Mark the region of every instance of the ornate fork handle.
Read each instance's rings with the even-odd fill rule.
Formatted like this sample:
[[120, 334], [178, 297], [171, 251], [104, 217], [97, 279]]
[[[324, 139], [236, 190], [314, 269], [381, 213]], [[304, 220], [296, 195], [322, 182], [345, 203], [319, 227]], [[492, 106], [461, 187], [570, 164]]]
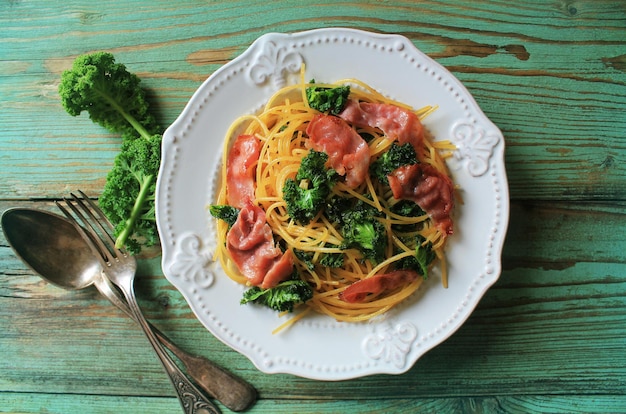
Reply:
[[126, 299], [132, 312], [149, 340], [167, 373], [178, 395], [183, 410], [188, 414], [219, 414], [220, 410], [210, 401], [204, 397], [203, 393], [193, 384], [187, 378], [164, 350], [149, 326], [139, 307], [135, 298], [132, 279], [124, 278], [118, 281], [116, 276], [111, 281], [119, 287]]
[[[157, 328], [148, 322], [149, 326], [161, 343], [175, 356], [179, 359], [191, 380], [197, 385], [199, 389], [220, 402], [233, 411], [238, 412], [246, 410], [255, 402], [257, 393], [253, 386], [242, 379], [223, 369], [204, 357], [189, 354], [181, 349]], [[96, 288], [117, 307], [134, 320], [134, 315], [119, 291], [102, 272], [102, 277], [96, 280]]]
[[169, 377], [178, 395], [179, 400], [186, 414], [220, 414], [220, 410], [186, 377], [161, 346], [156, 336], [152, 331], [137, 302], [134, 290], [134, 279], [137, 266], [135, 258], [116, 247], [112, 234], [112, 226], [98, 207], [81, 192], [83, 199], [72, 194], [74, 203], [66, 198], [66, 204], [85, 226], [81, 226], [73, 215], [59, 203], [56, 204], [70, 220], [74, 223], [75, 227], [100, 261], [103, 267], [104, 274], [114, 285], [118, 287], [124, 296], [132, 313], [148, 339]]

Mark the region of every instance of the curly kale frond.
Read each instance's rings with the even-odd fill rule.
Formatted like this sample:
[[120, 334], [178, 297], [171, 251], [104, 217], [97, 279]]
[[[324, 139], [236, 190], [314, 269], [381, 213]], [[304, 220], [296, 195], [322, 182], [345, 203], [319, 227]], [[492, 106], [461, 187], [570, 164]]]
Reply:
[[283, 188], [283, 198], [287, 205], [287, 210], [290, 217], [303, 224], [308, 224], [319, 212], [328, 193], [324, 188], [302, 188], [293, 179], [288, 179]]
[[343, 249], [352, 248], [356, 248], [368, 259], [374, 263], [379, 263], [384, 260], [385, 253], [385, 249], [387, 245], [387, 239], [385, 226], [379, 221], [373, 218], [368, 220], [350, 219], [342, 226], [341, 232], [344, 239], [342, 246]]
[[[391, 212], [401, 216], [408, 217], [418, 217], [422, 216], [426, 214], [422, 208], [418, 204], [411, 200], [401, 200], [389, 208]], [[392, 229], [398, 232], [402, 232], [406, 233], [418, 230], [422, 225], [422, 223], [416, 223], [414, 224], [393, 224]]]
[[307, 269], [312, 270], [314, 269], [315, 265], [314, 261], [313, 263], [314, 254], [313, 252], [301, 250], [302, 249], [295, 249], [294, 247], [293, 252], [295, 256]]
[[308, 283], [298, 278], [296, 273], [291, 279], [282, 282], [273, 288], [265, 289], [255, 286], [245, 291], [243, 297], [240, 302], [241, 304], [254, 303], [268, 307], [276, 311], [283, 312], [292, 312], [294, 308], [297, 304], [304, 303], [313, 297], [313, 291]]
[[343, 267], [345, 258], [343, 253], [327, 253], [322, 255], [320, 259], [319, 264], [325, 267], [334, 268], [339, 268]]
[[415, 255], [403, 258], [395, 266], [400, 269], [414, 270], [425, 278], [428, 276], [428, 269], [430, 265], [436, 257], [436, 254], [433, 249], [432, 242], [425, 242], [426, 240], [423, 236], [419, 235], [415, 238], [416, 247], [415, 250]]
[[331, 168], [327, 168], [326, 163], [329, 157], [325, 152], [321, 151], [310, 150], [308, 154], [301, 160], [301, 164], [296, 175], [296, 180], [309, 180], [314, 187], [327, 186], [331, 188], [339, 176], [336, 170]]
[[394, 141], [390, 148], [371, 164], [369, 169], [370, 175], [377, 178], [382, 183], [388, 185], [388, 180], [387, 176], [393, 172], [397, 168], [418, 163], [416, 152], [414, 148], [410, 143], [400, 144]]
[[324, 267], [335, 268], [339, 268], [343, 266], [344, 262], [344, 253], [323, 253], [316, 262], [314, 258], [316, 256], [313, 252], [297, 249], [293, 249], [294, 254], [299, 261], [309, 270], [314, 270], [316, 263]]
[[124, 246], [133, 253], [139, 252], [142, 245], [151, 246], [158, 243], [158, 234], [156, 226], [155, 209], [155, 201], [156, 179], [159, 168], [161, 149], [161, 135], [153, 135], [149, 140], [141, 139], [131, 140], [123, 142], [120, 153], [116, 156], [113, 167], [108, 174], [102, 194], [99, 200], [99, 204], [105, 214], [115, 225], [116, 246], [120, 248]]
[[240, 209], [229, 205], [212, 205], [209, 207], [209, 211], [212, 216], [216, 218], [224, 221], [228, 224], [228, 228], [232, 227], [235, 223], [239, 215]]
[[366, 259], [368, 259], [374, 263], [378, 263], [384, 260], [386, 247], [388, 242], [386, 229], [384, 225], [378, 218], [381, 214], [376, 208], [360, 200], [354, 202], [349, 199], [336, 196], [327, 201], [325, 213], [330, 220], [339, 224], [341, 234], [344, 239], [340, 247], [341, 249], [355, 248], [361, 252]]
[[289, 216], [302, 224], [308, 224], [319, 212], [324, 206], [327, 197], [338, 178], [337, 172], [331, 168], [327, 168], [325, 164], [328, 159], [327, 153], [310, 150], [310, 152], [303, 158], [295, 179], [287, 179], [283, 187], [283, 198], [286, 203]]
[[342, 223], [343, 219], [343, 213], [351, 209], [354, 203], [350, 198], [344, 197], [334, 196], [327, 200], [325, 208], [324, 213], [331, 223]]
[[127, 71], [125, 65], [116, 63], [112, 54], [105, 52], [98, 52], [79, 56], [73, 63], [72, 69], [63, 72], [58, 90], [63, 106], [70, 115], [76, 116], [84, 111], [88, 112], [91, 120], [122, 137], [121, 149], [107, 178], [99, 204], [116, 229], [116, 245], [135, 253], [139, 251], [142, 245], [149, 246], [159, 243], [155, 217], [155, 199], [156, 179], [160, 165], [162, 130], [156, 123], [154, 118], [150, 113], [145, 91], [140, 87], [140, 79], [135, 75]]
[[[310, 107], [324, 113], [329, 113], [333, 115], [339, 115], [347, 103], [350, 92], [350, 86], [348, 85], [331, 88], [313, 86], [306, 88], [306, 96]], [[313, 79], [310, 83], [316, 83]]]
[[99, 124], [112, 132], [127, 136], [142, 136], [147, 139], [152, 135], [162, 133], [154, 118], [149, 112], [149, 106], [145, 92], [140, 86], [140, 78], [129, 72], [123, 64], [115, 63], [115, 58], [111, 53], [103, 52], [98, 52], [79, 56], [75, 59], [71, 70], [67, 70], [62, 73], [59, 92], [63, 106], [70, 115], [75, 116], [86, 110], [92, 121]]

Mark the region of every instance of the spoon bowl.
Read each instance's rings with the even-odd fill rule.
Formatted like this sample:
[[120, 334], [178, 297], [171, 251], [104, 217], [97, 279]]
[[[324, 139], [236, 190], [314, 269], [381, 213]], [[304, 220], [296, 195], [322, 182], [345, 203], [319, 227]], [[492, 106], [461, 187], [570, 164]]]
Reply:
[[[102, 266], [76, 228], [66, 217], [43, 210], [24, 208], [13, 208], [5, 211], [1, 218], [1, 224], [8, 243], [19, 258], [43, 279], [63, 289], [78, 290], [94, 285], [102, 295], [132, 318], [129, 307], [119, 292], [102, 273]], [[244, 411], [255, 403], [257, 395], [253, 386], [204, 357], [189, 354], [181, 349], [157, 329], [150, 326], [160, 341], [182, 362], [191, 378], [203, 389], [233, 411]]]
[[47, 281], [61, 288], [75, 290], [82, 289], [94, 284], [96, 280], [100, 278], [101, 266], [75, 228], [69, 221], [59, 215], [42, 210], [22, 208], [14, 208], [3, 212], [1, 223], [7, 240], [18, 257], [34, 271]]

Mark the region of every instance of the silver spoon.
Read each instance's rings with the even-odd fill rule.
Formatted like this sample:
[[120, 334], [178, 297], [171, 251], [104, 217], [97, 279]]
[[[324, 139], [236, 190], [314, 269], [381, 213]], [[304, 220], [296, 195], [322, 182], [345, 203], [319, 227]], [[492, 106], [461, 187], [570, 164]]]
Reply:
[[[57, 286], [65, 289], [76, 290], [95, 285], [99, 292], [129, 316], [131, 312], [121, 295], [106, 277], [103, 277], [100, 264], [73, 225], [65, 217], [43, 210], [23, 208], [14, 208], [4, 211], [1, 220], [2, 228], [9, 244], [20, 259], [44, 279]], [[256, 400], [256, 390], [248, 383], [203, 357], [191, 355], [180, 349], [155, 327], [150, 326], [161, 342], [183, 363], [188, 374], [201, 388], [233, 411], [242, 411], [250, 407]]]

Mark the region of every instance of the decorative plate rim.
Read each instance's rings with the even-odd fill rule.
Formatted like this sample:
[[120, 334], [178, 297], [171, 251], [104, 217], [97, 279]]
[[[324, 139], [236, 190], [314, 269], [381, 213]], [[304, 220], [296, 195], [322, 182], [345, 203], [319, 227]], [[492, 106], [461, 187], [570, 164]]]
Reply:
[[[423, 354], [449, 337], [464, 323], [487, 290], [498, 280], [501, 270], [501, 255], [509, 217], [508, 186], [504, 164], [504, 136], [484, 114], [469, 92], [449, 71], [420, 51], [403, 35], [372, 33], [355, 29], [327, 28], [294, 33], [269, 33], [260, 37], [242, 54], [213, 73], [195, 92], [181, 114], [164, 134], [161, 167], [157, 182], [156, 216], [163, 249], [162, 264], [164, 275], [183, 295], [202, 324], [221, 341], [249, 358], [258, 369], [267, 373], [288, 373], [317, 380], [342, 380], [374, 374], [399, 374], [408, 371]], [[216, 246], [214, 223], [205, 209], [212, 201], [217, 188], [217, 173], [225, 130], [238, 115], [257, 111], [275, 90], [297, 78], [302, 63], [306, 64], [307, 76], [327, 82], [354, 76], [393, 98], [416, 107], [434, 103], [440, 108], [424, 122], [437, 139], [449, 139], [458, 146], [449, 163], [455, 181], [464, 192], [464, 202], [455, 214], [457, 232], [451, 237], [448, 249], [450, 288], [443, 289], [436, 277], [431, 277], [407, 303], [368, 323], [342, 324], [318, 314], [274, 336], [270, 332], [281, 323], [273, 311], [238, 304], [243, 287], [228, 279], [211, 256]], [[348, 349], [343, 355], [325, 355], [322, 361], [316, 351], [318, 346]], [[424, 314], [439, 309], [442, 302], [446, 311], [427, 319]], [[319, 62], [329, 59], [339, 66], [330, 68]], [[389, 80], [388, 71], [380, 62], [393, 69], [394, 76]], [[355, 63], [353, 67], [345, 68], [347, 62]]]

